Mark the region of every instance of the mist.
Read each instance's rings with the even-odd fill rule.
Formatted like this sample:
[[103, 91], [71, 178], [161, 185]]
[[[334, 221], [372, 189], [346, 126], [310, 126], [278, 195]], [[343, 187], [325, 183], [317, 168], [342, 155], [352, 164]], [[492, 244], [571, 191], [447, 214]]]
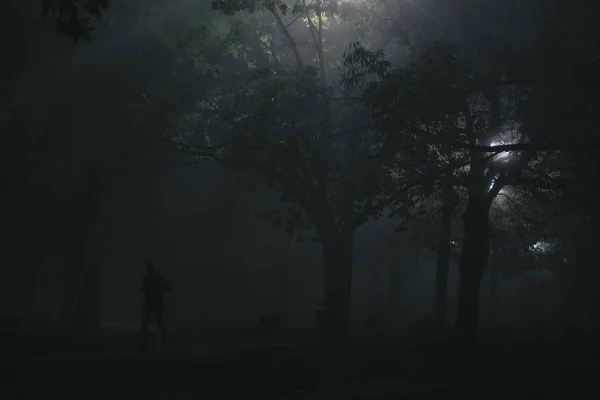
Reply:
[[[94, 366], [98, 357], [133, 357], [140, 366], [150, 358], [186, 357], [196, 360], [209, 354], [286, 347], [292, 375], [303, 376], [313, 358], [320, 361], [318, 393], [324, 393], [336, 364], [367, 365], [351, 348], [374, 356], [398, 348], [432, 361], [446, 352], [477, 348], [486, 363], [508, 340], [516, 353], [537, 341], [542, 352], [578, 345], [583, 353], [595, 347], [600, 307], [594, 263], [597, 211], [595, 194], [597, 103], [594, 67], [598, 65], [598, 44], [590, 17], [539, 1], [461, 1], [451, 8], [435, 0], [383, 1], [246, 2], [195, 0], [114, 1], [99, 14], [81, 3], [72, 15], [56, 3], [30, 0], [7, 4], [1, 37], [7, 60], [0, 67], [0, 153], [3, 187], [0, 228], [4, 261], [0, 276], [0, 327], [7, 359], [26, 368], [31, 359], [62, 360], [76, 353]], [[149, 294], [148, 278], [166, 281], [164, 294]], [[68, 19], [92, 14], [90, 31], [86, 20]], [[446, 356], [467, 364], [463, 353]], [[406, 361], [407, 371], [420, 363]]]

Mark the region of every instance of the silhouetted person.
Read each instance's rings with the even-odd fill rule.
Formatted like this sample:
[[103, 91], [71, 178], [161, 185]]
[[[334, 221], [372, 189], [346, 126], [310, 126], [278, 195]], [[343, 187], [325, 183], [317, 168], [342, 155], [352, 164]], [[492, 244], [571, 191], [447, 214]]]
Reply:
[[148, 325], [151, 320], [155, 318], [157, 327], [161, 330], [162, 336], [162, 344], [167, 345], [167, 331], [164, 322], [164, 305], [163, 296], [164, 292], [171, 289], [165, 278], [158, 272], [152, 262], [148, 261], [147, 266], [147, 270], [143, 278], [143, 285], [141, 290], [144, 295], [143, 308], [143, 313], [141, 339], [140, 351], [145, 351], [147, 347], [148, 329]]

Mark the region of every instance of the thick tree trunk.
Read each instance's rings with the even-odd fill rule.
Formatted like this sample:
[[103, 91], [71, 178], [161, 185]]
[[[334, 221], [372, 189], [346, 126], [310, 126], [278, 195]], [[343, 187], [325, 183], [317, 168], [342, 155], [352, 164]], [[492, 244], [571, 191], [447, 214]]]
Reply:
[[494, 265], [492, 261], [494, 257], [490, 257], [490, 264], [489, 268], [490, 270], [490, 292], [491, 314], [491, 321], [494, 326], [497, 322], [498, 318], [498, 274], [499, 272], [496, 265]]
[[444, 202], [442, 209], [442, 217], [440, 233], [438, 244], [436, 276], [436, 295], [435, 318], [435, 322], [437, 330], [442, 330], [446, 328], [447, 324], [447, 285], [450, 262], [450, 256], [451, 246], [450, 248], [452, 225], [452, 217], [457, 201], [457, 197], [450, 182], [445, 189]]
[[395, 320], [399, 318], [399, 309], [402, 278], [402, 268], [406, 269], [407, 267], [406, 253], [404, 248], [399, 244], [397, 239], [392, 245], [390, 251], [388, 275], [388, 290], [387, 307], [390, 319]]
[[477, 336], [479, 309], [479, 295], [481, 279], [489, 257], [489, 209], [490, 203], [487, 196], [470, 196], [463, 219], [464, 223], [464, 233], [459, 267], [460, 273], [460, 281], [458, 294], [457, 329], [460, 336], [467, 340], [475, 340]]
[[369, 271], [369, 284], [368, 286], [369, 294], [368, 315], [371, 316], [378, 315], [381, 310], [382, 301], [381, 296], [379, 285], [379, 277], [381, 260], [380, 256], [382, 252], [377, 250]]
[[322, 236], [324, 263], [323, 267], [324, 277], [323, 281], [324, 291], [324, 321], [325, 339], [327, 343], [343, 343], [349, 338], [351, 327], [351, 286], [353, 243], [353, 233], [335, 233]]
[[598, 339], [599, 330], [600, 314], [600, 305], [598, 300], [597, 299], [594, 303], [593, 314], [592, 312], [591, 328], [591, 332], [594, 340]]

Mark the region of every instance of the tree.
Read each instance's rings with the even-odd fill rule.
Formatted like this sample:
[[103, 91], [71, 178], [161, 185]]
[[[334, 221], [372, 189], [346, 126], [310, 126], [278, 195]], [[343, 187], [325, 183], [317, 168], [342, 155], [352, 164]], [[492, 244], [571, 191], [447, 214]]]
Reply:
[[[380, 2], [363, 2], [359, 3], [361, 47], [385, 49], [386, 59], [397, 65], [405, 65], [415, 61], [439, 39], [446, 36], [444, 24], [435, 8], [434, 1], [404, 1], [393, 3], [385, 0]], [[419, 185], [414, 195], [425, 198], [433, 196], [438, 199], [434, 207], [440, 207], [441, 214], [440, 229], [436, 244], [429, 243], [425, 245], [437, 249], [436, 296], [436, 321], [439, 326], [445, 326], [447, 317], [447, 276], [450, 264], [451, 246], [452, 216], [459, 200], [454, 188], [464, 180], [464, 172], [460, 168], [453, 171], [451, 164], [456, 156], [464, 156], [461, 152], [437, 146], [430, 146], [428, 163], [437, 165], [440, 170], [447, 169], [443, 179], [431, 180], [425, 185]], [[394, 125], [392, 122], [387, 129], [391, 129], [393, 134]], [[377, 31], [381, 36], [372, 33]]]
[[[209, 157], [226, 166], [253, 170], [259, 173], [269, 185], [281, 191], [284, 200], [292, 204], [283, 217], [283, 224], [295, 232], [314, 228], [323, 246], [325, 314], [330, 338], [338, 340], [348, 335], [350, 327], [351, 286], [351, 266], [354, 230], [369, 219], [380, 216], [391, 204], [408, 201], [406, 194], [413, 185], [411, 172], [404, 172], [401, 157], [391, 157], [387, 152], [393, 143], [388, 137], [372, 130], [360, 103], [350, 100], [334, 88], [325, 86], [327, 76], [333, 75], [332, 65], [327, 62], [324, 48], [326, 27], [323, 16], [334, 18], [334, 4], [318, 3], [309, 6], [300, 2], [295, 9], [296, 14], [304, 17], [313, 43], [317, 61], [314, 67], [300, 59], [303, 49], [288, 37], [286, 24], [279, 23], [288, 7], [284, 4], [219, 2], [216, 6], [228, 13], [244, 10], [269, 13], [283, 33], [282, 41], [275, 42], [279, 58], [272, 57], [273, 35], [263, 44], [255, 42], [243, 25], [234, 20], [231, 33], [227, 37], [236, 51], [226, 54], [219, 63], [231, 61], [230, 67], [222, 71], [237, 77], [248, 77], [231, 86], [224, 82], [208, 91], [190, 112], [195, 115], [202, 129], [177, 129], [170, 141], [175, 149], [200, 157]], [[281, 64], [286, 52], [295, 58], [294, 70], [287, 69]], [[386, 62], [375, 55], [375, 64], [385, 66]], [[270, 26], [259, 25], [259, 35]]]
[[[491, 203], [504, 187], [538, 179], [546, 167], [546, 151], [571, 150], [584, 142], [593, 143], [590, 126], [594, 118], [591, 96], [595, 79], [597, 60], [592, 40], [584, 35], [585, 30], [568, 18], [567, 33], [558, 34], [549, 27], [553, 22], [538, 1], [490, 3], [463, 0], [460, 7], [451, 8], [435, 0], [425, 4], [441, 18], [427, 18], [434, 14], [419, 8], [416, 2], [407, 2], [425, 34], [418, 41], [402, 19], [390, 11], [389, 37], [399, 38], [412, 57], [393, 69], [382, 52], [355, 45], [345, 59], [346, 74], [341, 88], [327, 87], [327, 78], [335, 76], [332, 63], [328, 63], [327, 21], [336, 21], [338, 15], [352, 16], [352, 10], [327, 1], [285, 3], [278, 1], [216, 1], [212, 4], [229, 16], [244, 11], [261, 20], [257, 34], [239, 19], [235, 21], [226, 42], [231, 47], [218, 62], [205, 59], [204, 79], [228, 72], [229, 82], [221, 78], [217, 85], [204, 85], [203, 92], [191, 95], [173, 108], [175, 115], [183, 110], [201, 130], [178, 126], [170, 138], [175, 147], [193, 155], [210, 157], [232, 167], [255, 169], [297, 204], [290, 209], [291, 226], [315, 227], [324, 245], [326, 313], [330, 322], [340, 333], [349, 327], [351, 232], [369, 217], [377, 216], [395, 204], [411, 204], [408, 189], [419, 185], [425, 194], [464, 184], [467, 194], [460, 265], [461, 277], [457, 326], [466, 337], [476, 336], [479, 286], [489, 256]], [[569, 14], [554, 4], [550, 15], [558, 19]], [[566, 139], [567, 129], [576, 130], [579, 143]], [[445, 250], [440, 245], [440, 277], [443, 277]], [[352, 99], [363, 96], [369, 109], [357, 106]], [[568, 64], [556, 59], [556, 52], [570, 54]], [[459, 179], [451, 185], [440, 183], [442, 175]], [[341, 287], [333, 283], [336, 270], [340, 272]], [[565, 103], [564, 98], [582, 99], [574, 104]], [[447, 243], [444, 226], [439, 244]], [[305, 28], [309, 34], [302, 37], [296, 33]], [[305, 61], [314, 54], [315, 65]], [[241, 77], [251, 74], [252, 83]], [[288, 71], [291, 59], [295, 71]]]
[[56, 19], [56, 26], [57, 32], [68, 36], [75, 42], [82, 40], [89, 40], [94, 27], [94, 22], [101, 18], [103, 14], [111, 9], [110, 0], [42, 0], [42, 5], [44, 17], [50, 13], [54, 15]]
[[437, 250], [436, 273], [436, 302], [434, 315], [436, 325], [439, 331], [446, 328], [448, 321], [448, 315], [447, 289], [452, 247], [452, 222], [455, 210], [460, 200], [454, 188], [452, 176], [448, 174], [442, 181], [444, 185], [443, 202], [439, 238]]
[[[557, 94], [564, 90], [576, 90], [573, 68], [589, 68], [583, 64], [577, 67], [577, 63], [592, 58], [579, 53], [573, 60], [578, 60], [566, 68], [547, 58], [550, 47], [556, 53], [557, 38], [542, 37], [531, 51], [526, 48], [509, 54], [496, 47], [493, 54], [478, 53], [468, 46], [461, 48], [436, 45], [419, 63], [392, 71], [367, 100], [376, 103], [377, 118], [399, 134], [408, 135], [419, 135], [419, 140], [426, 145], [442, 146], [446, 143], [455, 149], [468, 149], [470, 161], [467, 181], [468, 198], [463, 220], [464, 235], [460, 262], [461, 278], [457, 327], [467, 336], [472, 337], [476, 334], [479, 284], [489, 255], [489, 211], [492, 201], [506, 185], [517, 185], [525, 181], [538, 180], [547, 157], [539, 151], [570, 149], [563, 127], [574, 128], [569, 118], [551, 122], [545, 116], [549, 109], [558, 110], [551, 102], [550, 92]], [[392, 110], [407, 110], [398, 118], [390, 122]], [[495, 42], [501, 41], [512, 42], [499, 35]], [[551, 71], [540, 79], [539, 72], [543, 71]], [[569, 77], [566, 81], [559, 80], [558, 76]], [[418, 108], [419, 101], [428, 106]], [[530, 62], [524, 62], [523, 57], [530, 57]], [[431, 125], [438, 129], [424, 129]], [[567, 49], [566, 43], [560, 48]], [[563, 117], [567, 111], [561, 110]]]
[[[160, 121], [154, 118], [150, 105], [142, 96], [123, 96], [146, 78], [133, 74], [123, 77], [123, 72], [100, 68], [91, 71], [84, 68], [80, 71], [67, 69], [64, 74], [55, 74], [56, 88], [50, 84], [37, 89], [41, 92], [54, 93], [61, 92], [60, 96], [43, 98], [43, 108], [31, 103], [16, 108], [3, 127], [12, 132], [3, 141], [3, 153], [12, 148], [12, 153], [6, 153], [2, 161], [13, 165], [5, 170], [7, 174], [18, 165], [18, 175], [11, 171], [8, 181], [12, 193], [10, 200], [14, 214], [6, 225], [17, 227], [24, 232], [11, 236], [16, 243], [31, 245], [33, 242], [39, 251], [20, 256], [24, 264], [29, 264], [32, 268], [56, 261], [64, 272], [56, 271], [61, 283], [61, 321], [70, 330], [80, 331], [98, 326], [100, 301], [99, 256], [93, 249], [95, 243], [94, 230], [102, 221], [103, 211], [113, 190], [138, 154], [159, 143], [155, 134], [160, 133]], [[98, 16], [97, 9], [107, 10], [106, 2], [80, 1], [72, 3]], [[60, 2], [44, 2], [44, 12], [68, 12], [67, 1]], [[93, 100], [73, 104], [71, 96], [83, 88], [94, 93]], [[77, 35], [77, 31], [59, 31], [69, 15], [58, 16], [59, 32]], [[138, 54], [129, 54], [129, 59], [121, 59], [121, 67]], [[74, 167], [61, 171], [62, 164], [72, 163]], [[92, 147], [86, 140], [94, 141]]]

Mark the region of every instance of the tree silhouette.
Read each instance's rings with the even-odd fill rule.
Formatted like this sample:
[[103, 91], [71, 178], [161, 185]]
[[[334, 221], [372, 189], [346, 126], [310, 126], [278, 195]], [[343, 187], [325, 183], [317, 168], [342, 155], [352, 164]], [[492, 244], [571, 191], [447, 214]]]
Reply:
[[56, 20], [56, 28], [58, 33], [69, 36], [75, 42], [82, 40], [90, 40], [94, 22], [102, 17], [103, 14], [111, 9], [110, 0], [42, 0], [43, 15], [52, 14]]

